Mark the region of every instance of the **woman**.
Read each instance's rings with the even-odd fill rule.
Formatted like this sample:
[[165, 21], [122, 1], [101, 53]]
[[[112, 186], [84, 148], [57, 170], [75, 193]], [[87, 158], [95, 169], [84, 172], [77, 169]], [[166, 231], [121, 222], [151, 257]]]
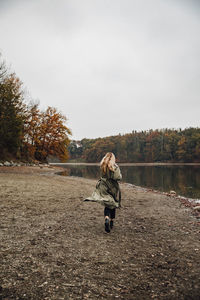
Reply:
[[84, 201], [92, 201], [102, 203], [105, 207], [104, 211], [105, 223], [105, 231], [109, 233], [113, 227], [113, 223], [115, 216], [115, 209], [121, 207], [121, 193], [118, 181], [122, 179], [122, 175], [118, 166], [115, 162], [115, 158], [114, 153], [108, 152], [101, 161], [100, 166], [100, 170], [101, 178], [97, 183], [96, 188], [91, 197], [89, 197]]

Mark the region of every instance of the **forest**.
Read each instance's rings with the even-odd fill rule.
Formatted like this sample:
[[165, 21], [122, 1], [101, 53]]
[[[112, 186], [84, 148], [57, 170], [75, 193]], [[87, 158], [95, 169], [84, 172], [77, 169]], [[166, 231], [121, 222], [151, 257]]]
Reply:
[[187, 128], [185, 129], [173, 129], [151, 130], [138, 132], [136, 131], [126, 134], [94, 139], [83, 139], [80, 141], [71, 141], [69, 147], [70, 159], [74, 160], [90, 162], [99, 162], [106, 152], [113, 152], [116, 156], [118, 162], [131, 163], [143, 162], [147, 163], [154, 162], [186, 162], [191, 163], [200, 162], [200, 128]]
[[68, 158], [68, 146], [70, 141], [71, 131], [66, 125], [67, 118], [63, 115], [54, 107], [47, 107], [47, 109], [42, 112], [39, 108], [39, 104], [32, 100], [28, 102], [23, 84], [17, 76], [9, 71], [4, 60], [0, 57], [0, 160], [17, 160], [33, 162], [33, 161], [46, 162], [50, 156], [59, 158], [60, 161], [66, 161]]

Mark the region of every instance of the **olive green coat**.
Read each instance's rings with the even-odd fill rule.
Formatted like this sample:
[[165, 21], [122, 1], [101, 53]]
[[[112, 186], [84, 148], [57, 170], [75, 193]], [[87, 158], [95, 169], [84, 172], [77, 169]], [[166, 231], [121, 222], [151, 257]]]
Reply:
[[119, 168], [116, 164], [115, 166], [115, 170], [113, 171], [107, 170], [106, 174], [105, 174], [101, 172], [101, 177], [99, 181], [97, 183], [95, 191], [93, 192], [91, 196], [84, 200], [86, 201], [90, 201], [97, 202], [109, 208], [113, 209], [121, 206], [120, 201], [121, 203], [121, 193], [118, 181], [122, 179], [122, 176]]

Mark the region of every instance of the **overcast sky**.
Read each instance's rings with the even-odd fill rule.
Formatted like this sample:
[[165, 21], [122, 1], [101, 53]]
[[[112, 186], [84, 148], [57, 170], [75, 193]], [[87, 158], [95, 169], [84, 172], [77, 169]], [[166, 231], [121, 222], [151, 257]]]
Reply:
[[128, 133], [134, 130], [142, 130], [168, 128], [200, 127], [200, 0], [58, 0], [0, 0], [0, 51], [9, 66], [20, 78], [34, 100], [39, 100], [41, 109], [54, 106], [68, 118], [68, 126], [72, 129], [73, 139], [92, 138]]

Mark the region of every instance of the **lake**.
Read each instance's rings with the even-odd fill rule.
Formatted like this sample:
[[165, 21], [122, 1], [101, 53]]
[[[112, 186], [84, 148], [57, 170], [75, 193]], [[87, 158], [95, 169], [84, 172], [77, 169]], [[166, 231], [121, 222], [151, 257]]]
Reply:
[[[170, 190], [174, 190], [179, 195], [191, 198], [200, 199], [200, 165], [144, 165], [140, 166], [136, 165], [121, 165], [119, 164], [123, 178], [122, 181], [128, 183], [143, 187], [151, 188], [157, 190], [165, 192], [169, 192]], [[61, 175], [83, 177], [93, 179], [99, 179], [99, 165], [94, 165], [64, 164], [58, 164], [66, 169], [66, 171], [61, 173]]]

